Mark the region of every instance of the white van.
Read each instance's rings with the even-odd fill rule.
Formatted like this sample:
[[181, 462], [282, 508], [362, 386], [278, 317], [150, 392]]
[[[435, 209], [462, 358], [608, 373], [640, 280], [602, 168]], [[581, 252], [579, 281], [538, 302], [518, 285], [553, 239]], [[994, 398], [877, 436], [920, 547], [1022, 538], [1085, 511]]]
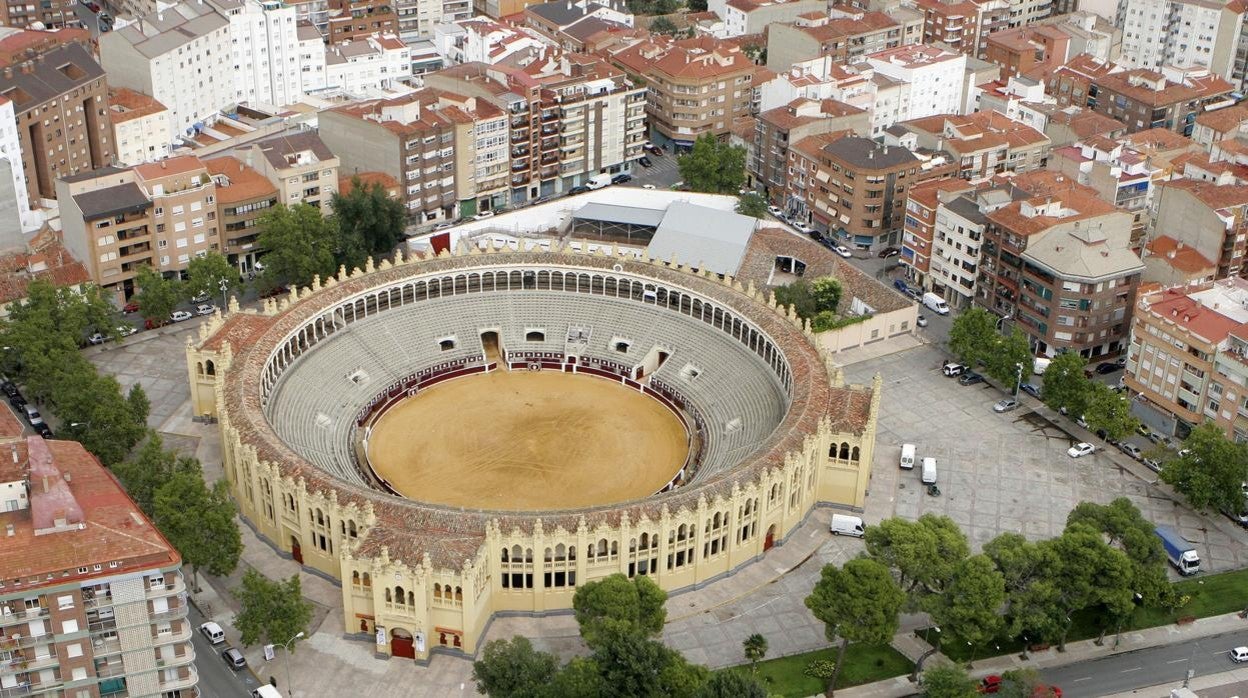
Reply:
[[931, 292], [923, 293], [922, 300], [922, 304], [938, 314], [945, 315], [950, 312], [949, 307], [943, 298], [939, 295]]
[[1035, 357], [1033, 363], [1033, 375], [1043, 375], [1051, 363], [1052, 359], [1045, 357]]
[[200, 624], [199, 629], [208, 641], [213, 645], [222, 644], [225, 640], [225, 635], [223, 630], [220, 625], [211, 621]]
[[274, 687], [268, 684], [260, 685], [257, 689], [252, 690], [250, 694], [252, 698], [283, 698], [282, 694]]
[[589, 190], [597, 190], [609, 186], [612, 182], [612, 175], [604, 173], [593, 176], [585, 185]]
[[937, 474], [936, 459], [931, 457], [926, 457], [922, 459], [921, 482], [926, 485], [935, 484], [937, 481]]
[[916, 452], [915, 446], [912, 444], [903, 444], [901, 451], [900, 461], [899, 465], [901, 469], [913, 469], [915, 464]]
[[863, 537], [865, 534], [865, 526], [861, 518], [856, 516], [837, 514], [833, 514], [830, 525], [830, 532], [834, 535], [845, 535], [857, 537]]

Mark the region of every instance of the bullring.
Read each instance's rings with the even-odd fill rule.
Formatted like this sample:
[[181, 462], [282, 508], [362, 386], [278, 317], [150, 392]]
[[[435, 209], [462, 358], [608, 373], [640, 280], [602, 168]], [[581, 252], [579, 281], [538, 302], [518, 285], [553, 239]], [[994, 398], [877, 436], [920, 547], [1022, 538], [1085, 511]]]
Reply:
[[[576, 585], [614, 573], [649, 576], [670, 592], [709, 583], [757, 559], [796, 528], [818, 503], [861, 508], [874, 447], [879, 388], [845, 386], [802, 324], [753, 287], [665, 262], [564, 250], [526, 253], [476, 250], [388, 260], [267, 302], [262, 310], [214, 317], [187, 351], [195, 415], [219, 420], [225, 473], [245, 519], [272, 545], [342, 583], [345, 631], [374, 643], [379, 654], [426, 660], [433, 651], [474, 654], [491, 617], [497, 613], [545, 613], [569, 608]], [[378, 415], [405, 403], [503, 371], [558, 373], [580, 381], [608, 382], [655, 401], [681, 421], [689, 438], [687, 454], [669, 480], [631, 499], [526, 510], [500, 500], [488, 508], [423, 501], [411, 490], [405, 498], [370, 465], [367, 440]], [[451, 459], [442, 463], [449, 489], [466, 466]], [[488, 429], [490, 425], [465, 423], [462, 429]]]

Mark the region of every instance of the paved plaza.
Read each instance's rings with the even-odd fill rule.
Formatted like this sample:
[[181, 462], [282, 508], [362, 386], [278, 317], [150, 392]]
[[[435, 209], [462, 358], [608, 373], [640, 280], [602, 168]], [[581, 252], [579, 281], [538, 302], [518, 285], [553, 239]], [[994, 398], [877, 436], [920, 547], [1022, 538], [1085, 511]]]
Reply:
[[[1200, 516], [1177, 504], [1164, 485], [1149, 484], [1156, 476], [1117, 453], [1101, 452], [1075, 461], [1064, 454], [1074, 439], [1048, 419], [1061, 420], [1026, 397], [1020, 410], [1002, 415], [991, 410], [1001, 391], [984, 385], [965, 387], [939, 373], [943, 356], [927, 344], [889, 346], [902, 351], [855, 362], [844, 369], [849, 382], [868, 384], [877, 371], [884, 377], [875, 466], [864, 516], [869, 524], [894, 515], [914, 518], [928, 512], [948, 515], [964, 528], [976, 549], [1003, 531], [1017, 531], [1034, 540], [1059, 534], [1069, 511], [1080, 500], [1103, 502], [1127, 495], [1155, 522], [1177, 525], [1196, 543], [1212, 571], [1248, 565], [1248, 535], [1219, 519]], [[822, 626], [802, 604], [824, 563], [842, 563], [862, 551], [862, 541], [833, 537], [826, 531], [831, 509], [820, 508], [791, 537], [764, 558], [711, 585], [671, 596], [663, 640], [694, 662], [719, 667], [743, 662], [742, 639], [757, 631], [767, 636], [771, 658], [827, 646]], [[470, 661], [437, 655], [428, 667], [374, 657], [372, 644], [343, 635], [339, 587], [283, 558], [244, 526], [244, 564], [275, 578], [299, 573], [307, 596], [319, 604], [318, 626], [292, 659], [296, 687], [313, 680], [320, 695], [430, 696], [474, 695]], [[216, 426], [191, 422], [184, 353], [186, 337], [196, 329], [189, 323], [87, 350], [88, 356], [126, 388], [139, 381], [152, 399], [151, 426], [161, 432], [166, 442], [200, 458], [210, 479], [221, 476]], [[566, 658], [584, 651], [571, 614], [542, 617], [498, 617], [491, 624], [485, 641], [525, 634], [538, 646]], [[930, 497], [920, 485], [918, 471], [899, 471], [897, 459], [902, 442], [916, 443], [919, 455], [937, 457], [942, 496]], [[196, 600], [210, 605], [212, 617], [228, 626], [233, 614], [229, 600], [210, 590]], [[270, 671], [256, 647], [247, 656], [261, 676]], [[215, 580], [219, 589], [229, 588], [230, 580]], [[918, 618], [907, 618], [904, 627], [919, 624]]]

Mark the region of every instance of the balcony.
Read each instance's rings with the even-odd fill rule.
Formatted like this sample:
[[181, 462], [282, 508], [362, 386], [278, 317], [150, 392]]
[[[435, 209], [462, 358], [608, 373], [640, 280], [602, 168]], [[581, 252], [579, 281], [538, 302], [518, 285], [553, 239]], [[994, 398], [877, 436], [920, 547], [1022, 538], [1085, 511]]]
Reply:
[[521, 185], [526, 183], [529, 181], [529, 177], [526, 173], [521, 175], [513, 175], [511, 179], [511, 185], [516, 186]]
[[193, 665], [189, 665], [183, 668], [186, 672], [186, 678], [179, 678], [167, 681], [161, 680], [159, 685], [159, 689], [162, 693], [172, 691], [193, 687], [198, 681], [197, 671]]
[[117, 637], [111, 637], [107, 638], [93, 638], [92, 645], [93, 654], [97, 658], [114, 654], [120, 654], [121, 650], [121, 643]]
[[16, 635], [0, 638], [0, 649], [9, 650], [32, 647], [41, 642], [45, 642], [51, 640], [51, 635], [47, 634], [34, 636], [20, 635]]
[[153, 645], [162, 645], [179, 642], [186, 642], [190, 640], [193, 634], [190, 623], [183, 621], [181, 629], [162, 634], [156, 633], [152, 633], [152, 641]]
[[4, 611], [0, 611], [0, 627], [14, 624], [23, 623], [48, 616], [48, 609], [45, 607], [40, 607], [24, 609], [11, 609], [8, 607], [4, 607]]
[[152, 599], [169, 596], [182, 593], [186, 591], [185, 583], [180, 575], [175, 577], [175, 581], [171, 584], [159, 584], [148, 587], [146, 591], [146, 599]]

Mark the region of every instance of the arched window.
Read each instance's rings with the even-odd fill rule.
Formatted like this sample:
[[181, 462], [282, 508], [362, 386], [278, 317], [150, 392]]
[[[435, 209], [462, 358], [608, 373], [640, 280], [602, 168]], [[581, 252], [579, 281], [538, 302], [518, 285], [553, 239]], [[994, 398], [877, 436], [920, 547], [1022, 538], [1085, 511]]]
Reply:
[[210, 360], [205, 362], [205, 371], [207, 375], [211, 376], [215, 376], [215, 369], [214, 362]]
[[415, 605], [415, 600], [414, 591], [409, 591], [407, 595], [407, 605], [414, 607]]
[[435, 583], [433, 589], [433, 596], [435, 600], [441, 600], [442, 596], [442, 589], [441, 584]]
[[362, 576], [362, 583], [364, 587], [371, 587], [371, 578], [370, 574], [366, 572]]
[[456, 585], [454, 593], [455, 601], [458, 603], [462, 603], [463, 599], [462, 592], [462, 588]]
[[352, 571], [352, 584], [355, 586], [359, 586], [361, 581], [360, 574], [358, 571]]
[[848, 460], [849, 456], [849, 444], [846, 442], [842, 442], [840, 446], [839, 458], [843, 460]]
[[859, 447], [856, 446], [852, 448], [851, 453], [850, 460], [854, 461], [858, 461], [860, 457], [860, 452]]
[[386, 603], [392, 603], [393, 599], [391, 590], [387, 587], [385, 590], [385, 599]]
[[204, 367], [203, 362], [197, 362], [197, 375], [204, 375]]
[[356, 525], [353, 520], [348, 520], [347, 525], [347, 532], [350, 538], [358, 538], [358, 533]]

